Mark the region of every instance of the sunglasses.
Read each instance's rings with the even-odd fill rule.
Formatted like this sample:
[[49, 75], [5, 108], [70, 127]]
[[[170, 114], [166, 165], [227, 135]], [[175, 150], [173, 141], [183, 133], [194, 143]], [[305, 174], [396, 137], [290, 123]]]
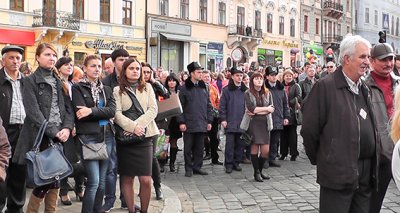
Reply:
[[327, 68], [333, 68], [333, 66], [327, 66]]

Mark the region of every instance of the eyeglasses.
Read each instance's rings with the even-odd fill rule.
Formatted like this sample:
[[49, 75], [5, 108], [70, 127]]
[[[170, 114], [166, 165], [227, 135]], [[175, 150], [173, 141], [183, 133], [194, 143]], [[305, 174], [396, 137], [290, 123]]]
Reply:
[[327, 68], [333, 68], [335, 66], [327, 66]]

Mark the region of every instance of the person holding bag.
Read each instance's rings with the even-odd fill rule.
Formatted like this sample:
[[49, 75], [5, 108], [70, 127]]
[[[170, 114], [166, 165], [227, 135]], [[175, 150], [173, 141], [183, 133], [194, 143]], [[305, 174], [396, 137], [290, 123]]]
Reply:
[[[96, 55], [90, 55], [85, 58], [83, 66], [85, 76], [83, 80], [72, 87], [72, 100], [77, 119], [76, 124], [77, 143], [81, 143], [82, 147], [82, 159], [84, 159], [84, 163], [87, 179], [86, 188], [83, 200], [82, 209], [81, 213], [96, 213], [101, 211], [102, 204], [105, 188], [105, 182], [106, 174], [109, 162], [108, 157], [111, 153], [112, 145], [114, 141], [114, 135], [112, 130], [112, 126], [109, 120], [115, 116], [115, 101], [110, 87], [103, 85], [99, 78], [101, 75], [102, 64], [101, 59]], [[106, 155], [102, 155], [105, 151]]]
[[[68, 90], [61, 81], [54, 66], [57, 59], [57, 51], [53, 44], [43, 43], [36, 48], [35, 58], [39, 66], [33, 74], [23, 80], [24, 86], [22, 94], [26, 113], [26, 116], [16, 148], [13, 158], [13, 162], [19, 164], [26, 164], [25, 158], [27, 152], [31, 150], [34, 145], [34, 139], [37, 135], [40, 127], [45, 119], [48, 121], [48, 125], [45, 129], [43, 140], [41, 142], [40, 151], [46, 150], [52, 142], [67, 142], [74, 124], [73, 112], [70, 98], [68, 94]], [[56, 212], [57, 202], [59, 187], [59, 180], [52, 183], [34, 188], [30, 197], [26, 211], [27, 213], [38, 212], [43, 199], [45, 203], [45, 212]]]
[[[152, 140], [155, 135], [159, 134], [159, 130], [154, 120], [156, 118], [158, 109], [154, 91], [151, 85], [144, 81], [140, 63], [135, 59], [129, 59], [124, 62], [119, 81], [119, 86], [114, 88], [114, 96], [116, 100], [116, 105], [115, 124], [122, 128], [123, 134], [127, 137], [136, 138], [135, 141], [124, 143], [117, 138], [117, 146], [118, 172], [121, 177], [121, 187], [129, 212], [135, 212], [139, 209], [134, 206], [134, 177], [139, 176], [140, 188], [141, 212], [147, 212], [150, 200], [151, 192], [152, 159], [153, 157], [153, 145]], [[144, 136], [141, 141], [137, 141], [137, 139]], [[119, 135], [117, 131], [115, 135]]]
[[262, 173], [263, 168], [266, 161], [268, 161], [269, 152], [270, 136], [270, 132], [273, 128], [272, 119], [272, 114], [274, 111], [272, 96], [270, 92], [264, 85], [264, 79], [263, 75], [259, 72], [255, 72], [250, 79], [250, 87], [245, 93], [245, 101], [246, 113], [252, 117], [249, 123], [248, 132], [252, 136], [251, 153], [251, 159], [254, 171], [254, 175], [255, 181], [259, 182], [263, 182], [263, 179], [270, 179], [270, 177]]

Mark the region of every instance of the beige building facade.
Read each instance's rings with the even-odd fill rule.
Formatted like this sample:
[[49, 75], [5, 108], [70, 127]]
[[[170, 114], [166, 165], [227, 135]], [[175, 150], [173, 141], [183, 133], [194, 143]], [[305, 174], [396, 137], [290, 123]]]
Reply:
[[88, 54], [98, 54], [105, 60], [115, 48], [123, 48], [127, 49], [131, 56], [137, 58], [143, 62], [146, 58], [145, 21], [145, 5], [144, 1], [134, 0], [79, 0], [75, 1], [53, 0], [16, 0], [14, 1], [0, 1], [0, 29], [11, 35], [20, 35], [11, 39], [9, 35], [7, 38], [0, 37], [0, 48], [8, 44], [12, 44], [19, 45], [25, 48], [25, 52], [24, 56], [26, 60], [34, 64], [34, 56], [37, 45], [43, 42], [52, 43], [58, 48], [58, 56], [67, 55], [73, 58], [76, 64], [82, 64], [85, 56]]

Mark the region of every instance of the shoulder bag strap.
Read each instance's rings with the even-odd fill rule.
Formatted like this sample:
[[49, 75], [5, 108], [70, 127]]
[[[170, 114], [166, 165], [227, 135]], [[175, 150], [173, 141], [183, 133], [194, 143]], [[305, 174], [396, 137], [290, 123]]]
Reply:
[[45, 132], [46, 127], [47, 129], [48, 121], [46, 120], [44, 120], [43, 123], [42, 123], [40, 128], [35, 139], [35, 143], [32, 149], [35, 150], [39, 150], [39, 148], [43, 139], [43, 136]]
[[136, 95], [132, 92], [133, 91], [127, 90], [127, 92], [131, 99], [136, 109], [143, 114], [144, 114], [144, 111], [136, 97]]

